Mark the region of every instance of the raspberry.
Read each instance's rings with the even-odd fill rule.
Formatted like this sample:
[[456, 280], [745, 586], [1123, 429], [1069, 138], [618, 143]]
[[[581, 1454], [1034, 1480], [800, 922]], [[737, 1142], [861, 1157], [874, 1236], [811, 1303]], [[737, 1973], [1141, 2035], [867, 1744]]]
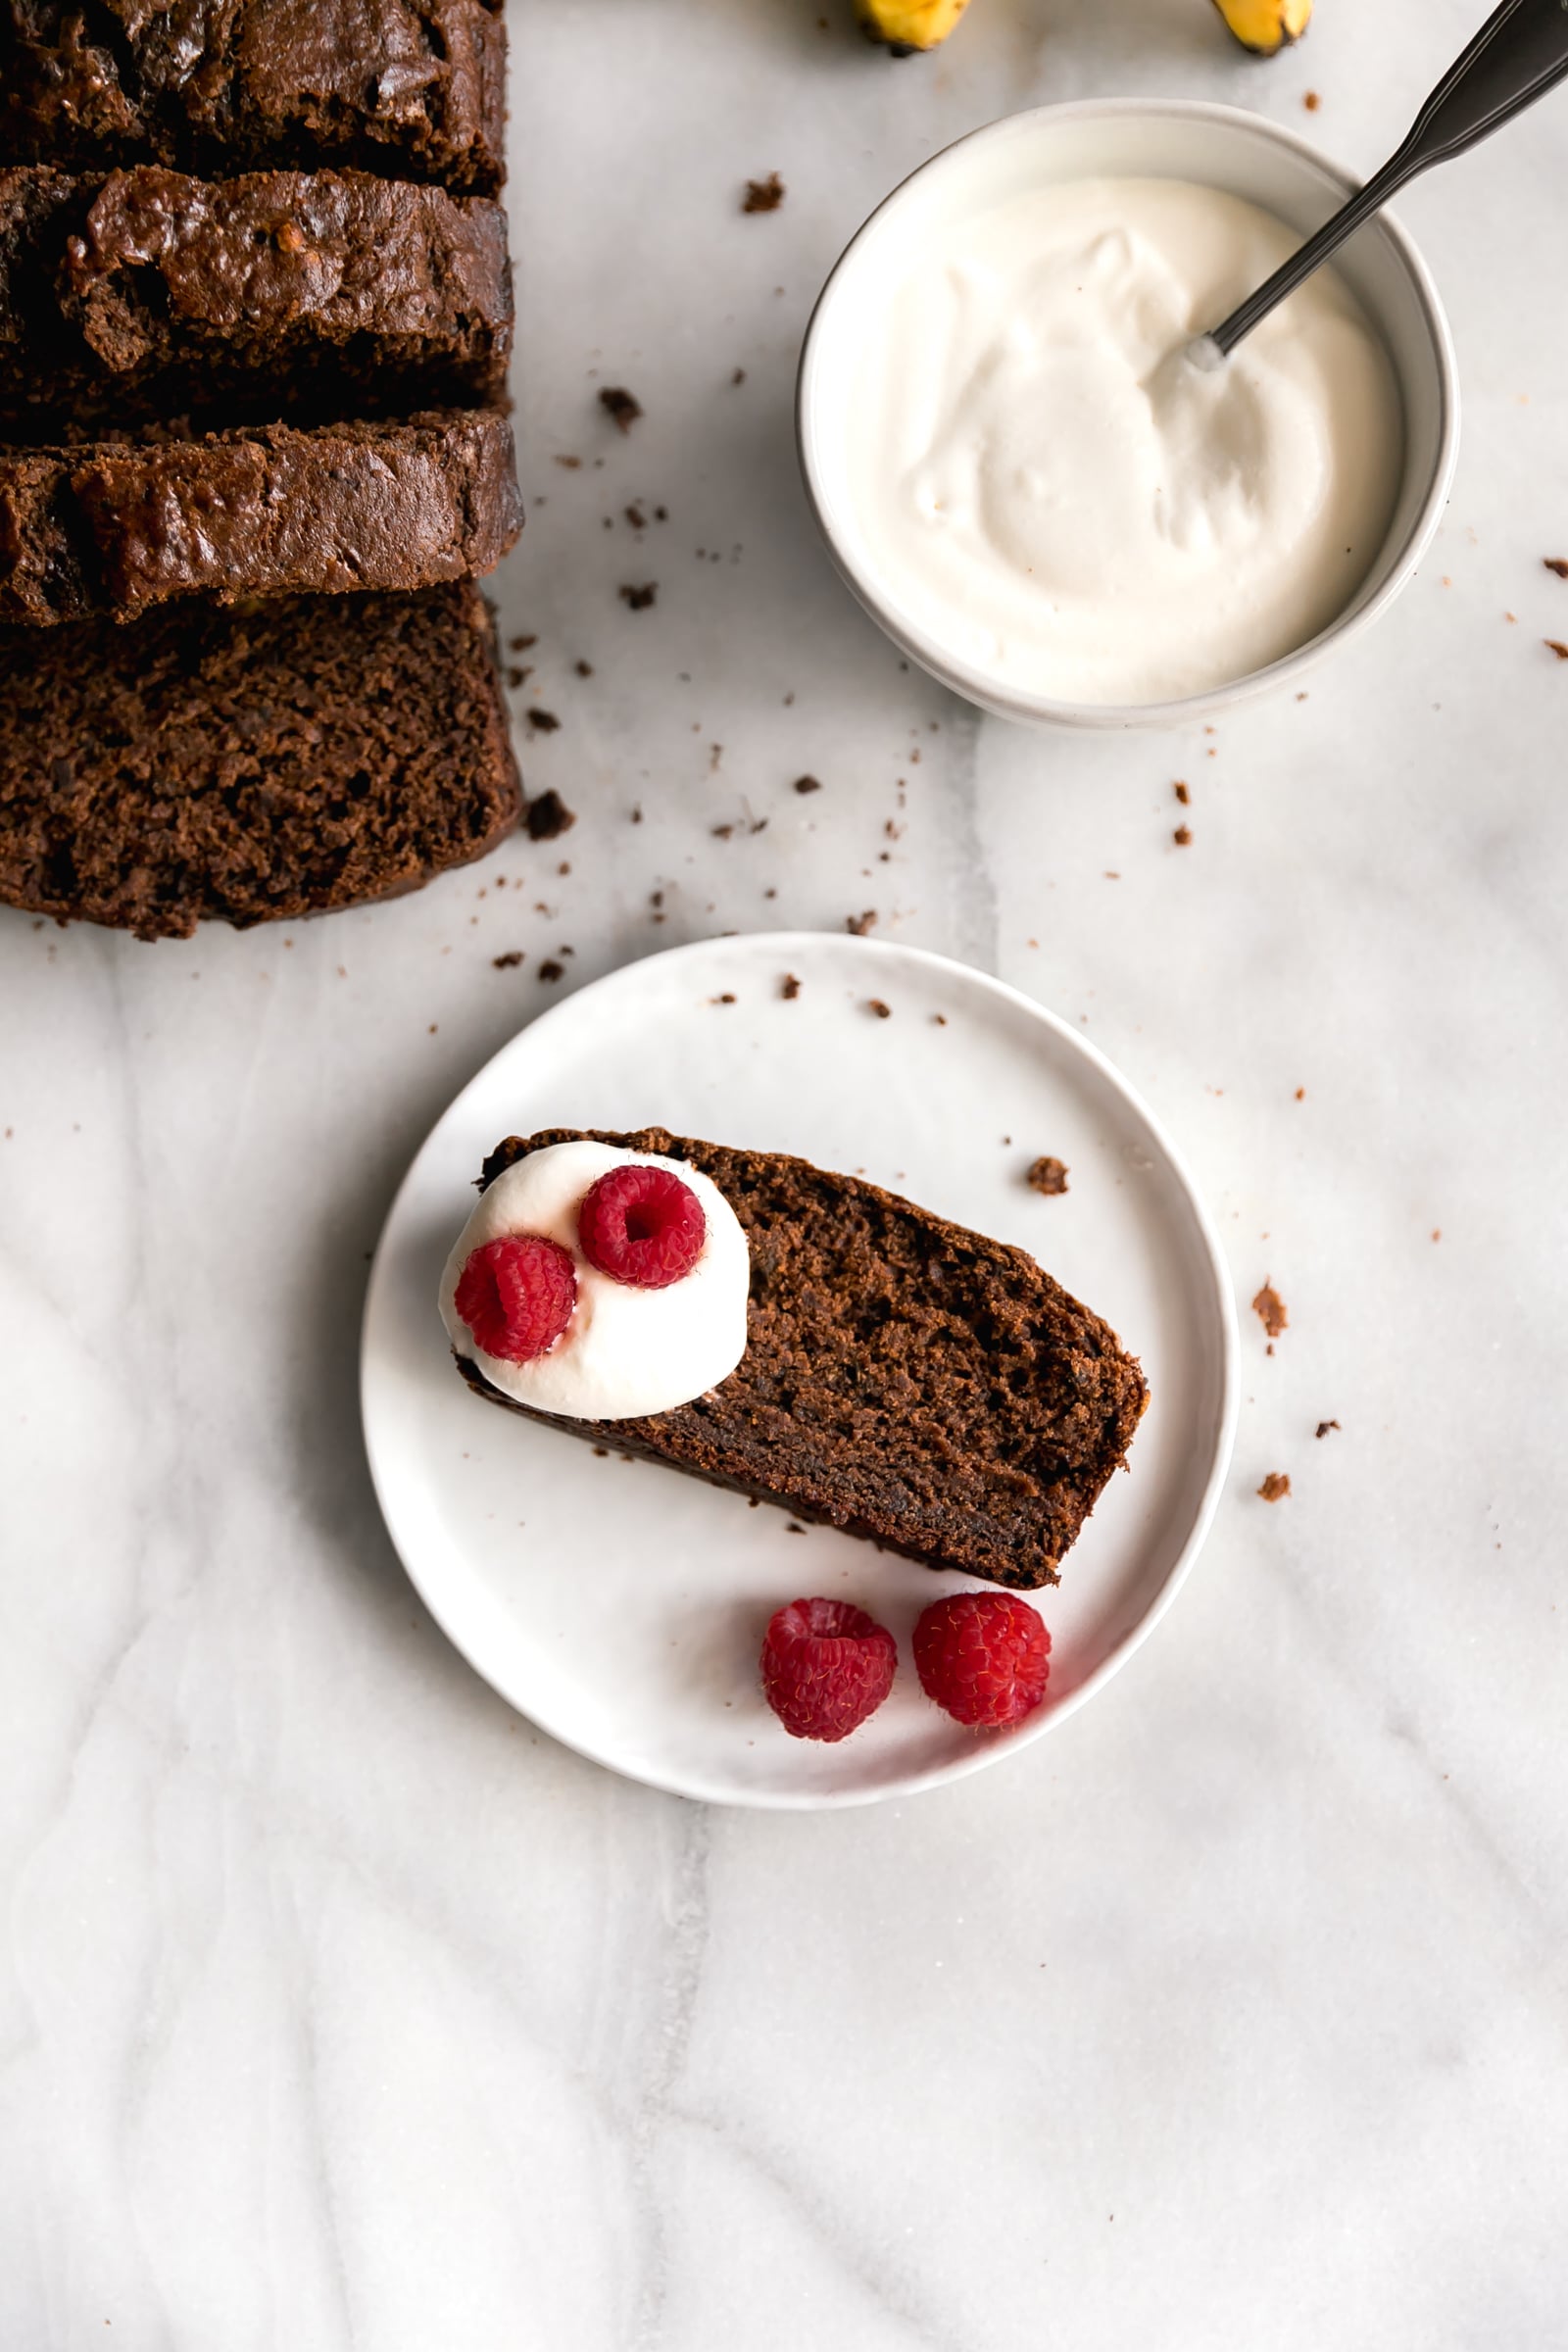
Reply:
[[465, 1263], [455, 1294], [456, 1310], [484, 1353], [511, 1362], [525, 1362], [545, 1353], [565, 1331], [576, 1301], [576, 1276], [570, 1253], [555, 1242], [534, 1235], [499, 1238], [474, 1250]]
[[691, 1271], [703, 1250], [707, 1230], [705, 1213], [693, 1190], [666, 1169], [631, 1164], [611, 1169], [589, 1189], [579, 1212], [579, 1243], [590, 1263], [605, 1275], [634, 1288], [662, 1289], [680, 1280]]
[[1023, 1719], [1042, 1703], [1049, 1674], [1050, 1634], [1034, 1608], [1004, 1591], [954, 1594], [926, 1606], [915, 1623], [913, 1646], [917, 1675], [927, 1695], [962, 1724], [973, 1726], [1010, 1725]]
[[880, 1706], [892, 1687], [898, 1657], [892, 1635], [857, 1606], [825, 1598], [800, 1598], [777, 1611], [768, 1624], [762, 1646], [760, 1664], [764, 1694], [788, 1733], [795, 1737], [832, 1742], [844, 1739]]

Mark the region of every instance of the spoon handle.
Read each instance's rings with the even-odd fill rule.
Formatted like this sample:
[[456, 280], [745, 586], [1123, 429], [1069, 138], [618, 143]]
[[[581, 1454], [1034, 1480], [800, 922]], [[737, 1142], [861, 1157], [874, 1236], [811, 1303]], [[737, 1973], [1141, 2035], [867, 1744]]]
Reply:
[[1568, 75], [1568, 0], [1503, 0], [1429, 96], [1402, 145], [1382, 169], [1293, 256], [1211, 333], [1209, 339], [1225, 356], [1399, 187], [1423, 171], [1461, 152], [1491, 133]]

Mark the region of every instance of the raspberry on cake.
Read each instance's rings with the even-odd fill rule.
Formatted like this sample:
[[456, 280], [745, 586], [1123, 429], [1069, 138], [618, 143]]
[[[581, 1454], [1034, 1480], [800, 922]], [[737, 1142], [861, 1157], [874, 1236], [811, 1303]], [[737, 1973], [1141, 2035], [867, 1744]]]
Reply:
[[549, 1351], [567, 1329], [576, 1302], [577, 1283], [571, 1257], [559, 1244], [537, 1237], [520, 1236], [498, 1239], [474, 1249], [465, 1263], [454, 1293], [456, 1310], [479, 1347], [494, 1357], [512, 1363], [526, 1362]]
[[688, 1275], [702, 1253], [707, 1228], [703, 1209], [690, 1186], [668, 1169], [633, 1163], [610, 1171], [590, 1188], [579, 1214], [579, 1238], [590, 1263], [612, 1278], [643, 1289], [662, 1289]]
[[[1111, 1473], [1123, 1464], [1148, 1396], [1141, 1370], [1111, 1330], [1018, 1250], [966, 1230], [878, 1187], [780, 1153], [730, 1149], [650, 1128], [625, 1135], [559, 1129], [505, 1140], [483, 1164], [481, 1200], [448, 1266], [501, 1232], [537, 1231], [582, 1250], [577, 1221], [588, 1187], [613, 1167], [655, 1164], [697, 1194], [708, 1233], [693, 1272], [654, 1291], [607, 1278], [584, 1252], [577, 1265], [585, 1300], [566, 1340], [533, 1365], [486, 1361], [442, 1295], [457, 1368], [479, 1396], [623, 1452], [638, 1453], [930, 1564], [1023, 1589], [1052, 1583]], [[732, 1227], [736, 1248], [719, 1284], [711, 1261]], [[652, 1379], [656, 1331], [662, 1386]]]

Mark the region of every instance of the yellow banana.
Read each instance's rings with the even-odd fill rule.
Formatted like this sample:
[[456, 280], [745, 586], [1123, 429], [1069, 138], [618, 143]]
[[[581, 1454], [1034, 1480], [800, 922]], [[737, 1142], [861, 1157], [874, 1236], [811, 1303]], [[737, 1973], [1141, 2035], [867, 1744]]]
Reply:
[[885, 45], [898, 57], [936, 48], [948, 37], [962, 15], [969, 0], [855, 0], [857, 18], [868, 37]]
[[1245, 47], [1259, 55], [1272, 55], [1299, 38], [1306, 28], [1312, 13], [1312, 0], [1213, 0], [1233, 36]]

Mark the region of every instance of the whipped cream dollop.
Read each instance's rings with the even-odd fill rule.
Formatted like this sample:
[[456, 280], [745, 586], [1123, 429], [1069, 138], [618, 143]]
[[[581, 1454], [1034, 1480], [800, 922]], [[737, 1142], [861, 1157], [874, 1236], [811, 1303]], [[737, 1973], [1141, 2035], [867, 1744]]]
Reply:
[[1350, 602], [1376, 559], [1390, 524], [1402, 467], [1403, 418], [1397, 385], [1385, 347], [1335, 269], [1323, 268], [1209, 373], [1193, 364], [1188, 349], [1295, 250], [1299, 236], [1261, 209], [1215, 188], [1166, 179], [1103, 178], [1036, 186], [948, 223], [865, 300], [847, 436], [847, 480], [865, 562], [896, 608], [942, 648], [1004, 686], [1081, 704], [1147, 703], [1206, 691], [1265, 666], [1319, 634]]
[[[663, 1411], [701, 1396], [734, 1371], [746, 1348], [750, 1248], [733, 1207], [710, 1178], [684, 1162], [588, 1141], [569, 1141], [533, 1151], [500, 1174], [481, 1195], [448, 1259], [440, 1287], [440, 1311], [453, 1346], [503, 1395], [539, 1411], [575, 1419], [611, 1421]], [[578, 1212], [591, 1186], [611, 1170], [630, 1165], [666, 1169], [697, 1196], [707, 1223], [703, 1249], [690, 1272], [664, 1289], [641, 1289], [615, 1280], [590, 1264], [578, 1242]], [[520, 1235], [541, 1236], [569, 1251], [577, 1279], [576, 1304], [564, 1334], [546, 1353], [520, 1363], [497, 1358], [480, 1348], [455, 1306], [456, 1290], [468, 1255], [486, 1243]]]

